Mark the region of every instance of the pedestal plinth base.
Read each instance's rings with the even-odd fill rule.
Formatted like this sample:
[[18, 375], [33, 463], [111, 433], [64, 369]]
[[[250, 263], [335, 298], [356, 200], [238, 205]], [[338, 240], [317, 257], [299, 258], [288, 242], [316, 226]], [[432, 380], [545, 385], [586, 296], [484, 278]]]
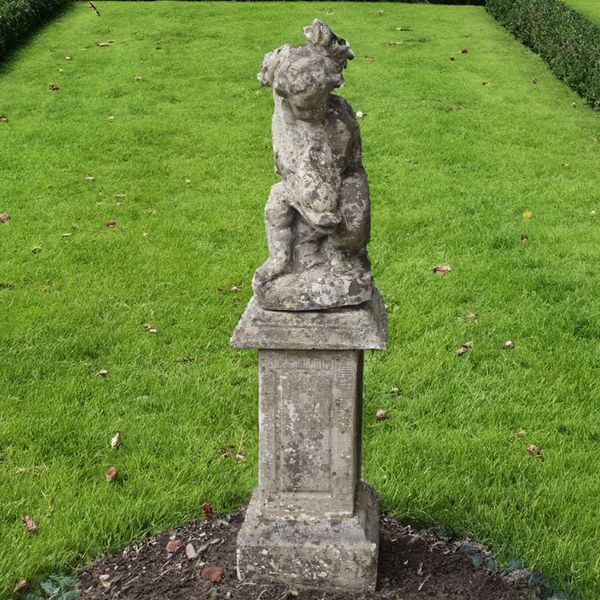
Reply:
[[354, 516], [339, 517], [334, 514], [319, 516], [297, 514], [293, 516], [284, 513], [279, 517], [268, 511], [268, 515], [263, 513], [266, 501], [260, 500], [260, 492], [256, 491], [248, 508], [244, 522], [238, 536], [237, 560], [238, 578], [243, 579], [277, 581], [304, 586], [317, 586], [321, 588], [373, 591], [376, 585], [379, 542], [379, 501], [374, 491], [365, 482], [359, 482], [356, 492]]

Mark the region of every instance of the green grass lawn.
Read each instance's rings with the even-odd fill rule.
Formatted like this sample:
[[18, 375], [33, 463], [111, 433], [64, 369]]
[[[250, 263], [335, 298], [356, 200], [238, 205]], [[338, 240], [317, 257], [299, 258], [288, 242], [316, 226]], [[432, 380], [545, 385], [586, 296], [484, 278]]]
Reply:
[[597, 24], [600, 24], [600, 2], [597, 0], [566, 0], [566, 4], [585, 15], [591, 20]]
[[[397, 515], [438, 523], [490, 545], [504, 562], [517, 558], [558, 586], [591, 599], [600, 597], [600, 377], [600, 213], [600, 117], [554, 77], [540, 59], [517, 42], [481, 8], [367, 3], [153, 3], [98, 2], [99, 18], [82, 2], [40, 33], [0, 71], [0, 155], [0, 210], [12, 218], [0, 228], [0, 597], [6, 597], [19, 577], [38, 580], [52, 572], [66, 572], [148, 534], [199, 516], [203, 501], [223, 513], [246, 503], [257, 476], [256, 353], [231, 350], [227, 341], [249, 297], [252, 272], [266, 257], [261, 211], [273, 180], [270, 135], [272, 99], [254, 78], [264, 53], [286, 42], [302, 43], [302, 26], [319, 16], [351, 42], [357, 57], [348, 67], [344, 93], [363, 117], [364, 162], [370, 177], [373, 208], [373, 238], [370, 247], [374, 274], [389, 309], [389, 350], [366, 356], [364, 476], [381, 493], [384, 509]], [[247, 461], [219, 458], [226, 445], [241, 449]], [[20, 523], [24, 513], [34, 518], [39, 530], [30, 535]], [[452, 274], [438, 278], [431, 270], [438, 264], [451, 264]], [[111, 452], [110, 440], [117, 429], [123, 435], [120, 449]], [[545, 461], [527, 454], [528, 443], [541, 447]], [[104, 481], [109, 464], [119, 469], [115, 483]], [[374, 412], [385, 407], [391, 418], [376, 424]], [[473, 340], [473, 350], [458, 358], [456, 349]]]

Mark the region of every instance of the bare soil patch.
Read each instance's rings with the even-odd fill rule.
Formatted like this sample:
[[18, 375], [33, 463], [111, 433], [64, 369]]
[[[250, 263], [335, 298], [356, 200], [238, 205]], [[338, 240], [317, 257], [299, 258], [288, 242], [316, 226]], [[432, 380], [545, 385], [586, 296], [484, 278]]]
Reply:
[[[269, 585], [237, 581], [236, 572], [236, 537], [243, 519], [243, 511], [225, 518], [193, 523], [151, 537], [143, 542], [128, 547], [119, 554], [107, 557], [81, 571], [81, 600], [198, 600], [203, 599], [232, 600], [381, 600], [453, 599], [468, 600], [524, 600], [538, 596], [528, 587], [528, 572], [499, 573], [473, 564], [473, 551], [478, 552], [485, 565], [487, 554], [469, 541], [450, 539], [419, 531], [393, 518], [383, 517], [381, 525], [380, 564], [377, 591], [370, 593], [333, 592], [322, 589], [299, 588], [292, 585]], [[221, 568], [222, 577], [218, 584], [209, 580], [219, 578]]]

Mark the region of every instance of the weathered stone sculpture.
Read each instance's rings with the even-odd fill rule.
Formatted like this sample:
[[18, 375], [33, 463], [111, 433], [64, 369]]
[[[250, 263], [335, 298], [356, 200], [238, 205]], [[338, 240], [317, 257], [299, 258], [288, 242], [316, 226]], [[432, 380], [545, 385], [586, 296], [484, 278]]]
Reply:
[[262, 84], [272, 88], [275, 105], [272, 128], [275, 169], [282, 181], [273, 186], [265, 210], [269, 257], [265, 264], [256, 271], [253, 286], [259, 305], [269, 310], [313, 310], [360, 304], [372, 298], [372, 282], [366, 250], [370, 227], [370, 209], [367, 177], [362, 166], [360, 133], [353, 110], [344, 98], [330, 93], [344, 84], [342, 71], [353, 55], [349, 45], [321, 22], [316, 20], [304, 30], [308, 43], [298, 49], [285, 45], [266, 55], [258, 77]]
[[274, 90], [273, 142], [276, 168], [282, 180], [272, 187], [265, 214], [269, 252], [268, 261], [256, 271], [253, 283], [254, 295], [233, 334], [231, 344], [238, 348], [259, 348], [259, 480], [238, 537], [237, 560], [238, 577], [353, 590], [375, 589], [379, 543], [379, 503], [375, 492], [360, 478], [363, 350], [386, 347], [386, 312], [382, 299], [373, 285], [366, 250], [371, 223], [367, 179], [361, 163], [360, 135], [352, 109], [346, 101], [330, 92], [343, 84], [342, 71], [352, 55], [349, 44], [335, 36], [327, 26], [318, 20], [304, 30], [309, 43], [299, 48], [282, 47], [266, 55], [258, 78]]

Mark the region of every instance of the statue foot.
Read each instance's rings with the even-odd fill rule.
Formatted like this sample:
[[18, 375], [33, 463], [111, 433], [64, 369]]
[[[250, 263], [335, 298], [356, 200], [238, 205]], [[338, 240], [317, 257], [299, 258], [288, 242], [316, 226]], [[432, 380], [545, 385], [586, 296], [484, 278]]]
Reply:
[[274, 279], [285, 272], [288, 266], [288, 261], [269, 258], [264, 264], [255, 271], [253, 281], [253, 285], [257, 284], [259, 285], [267, 283]]

